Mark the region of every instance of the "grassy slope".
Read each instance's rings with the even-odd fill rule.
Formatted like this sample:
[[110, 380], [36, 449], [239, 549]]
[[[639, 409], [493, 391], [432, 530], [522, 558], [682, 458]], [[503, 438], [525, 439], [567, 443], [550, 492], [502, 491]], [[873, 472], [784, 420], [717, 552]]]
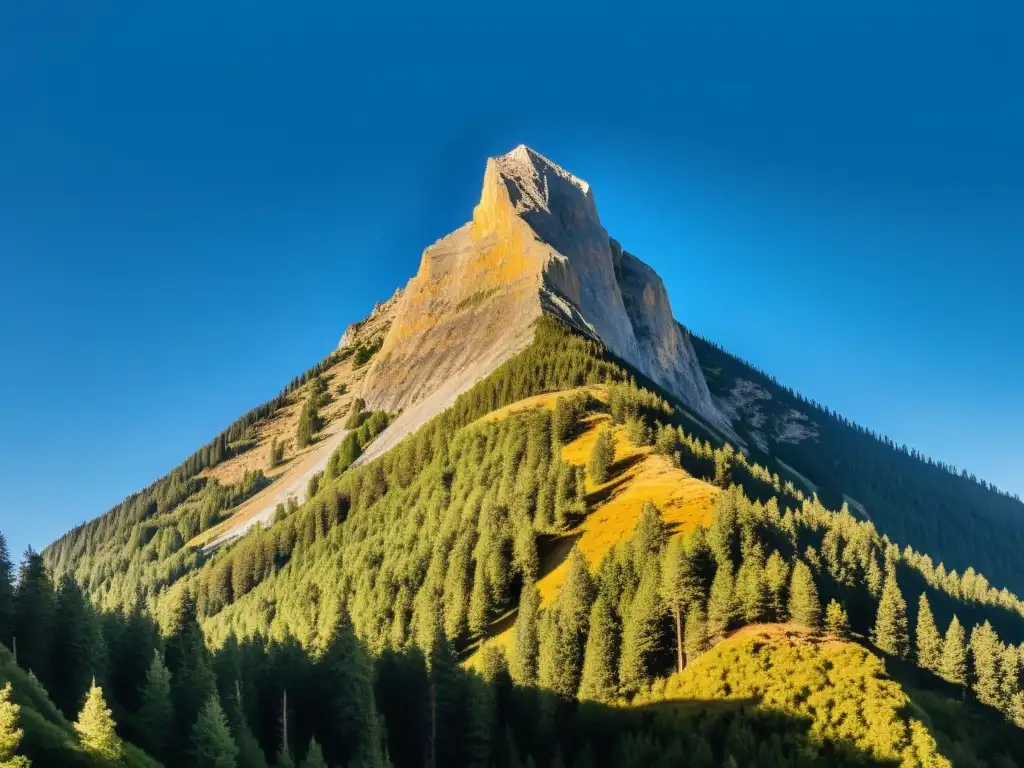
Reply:
[[[693, 477], [647, 446], [636, 446], [627, 441], [624, 427], [614, 427], [615, 460], [609, 480], [597, 486], [588, 479], [586, 483], [590, 512], [578, 527], [553, 540], [541, 552], [539, 588], [543, 604], [552, 602], [565, 578], [567, 570], [567, 556], [574, 543], [578, 545], [594, 570], [615, 544], [632, 536], [644, 502], [650, 498], [658, 507], [674, 534], [686, 535], [700, 523], [709, 524], [714, 514], [714, 498], [720, 489]], [[598, 413], [587, 416], [582, 433], [562, 449], [563, 460], [584, 467], [600, 431], [611, 424], [608, 414]], [[580, 389], [531, 397], [495, 411], [484, 418], [498, 419], [534, 408], [553, 408], [558, 397], [572, 395]], [[507, 620], [497, 622], [498, 633], [489, 641], [507, 645], [512, 631]], [[593, 397], [605, 402], [608, 393], [603, 386], [584, 387]]]

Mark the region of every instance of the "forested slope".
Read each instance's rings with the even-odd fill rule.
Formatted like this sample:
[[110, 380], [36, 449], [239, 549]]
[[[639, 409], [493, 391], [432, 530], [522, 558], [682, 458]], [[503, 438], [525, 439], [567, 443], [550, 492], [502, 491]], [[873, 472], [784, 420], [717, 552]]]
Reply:
[[[806, 399], [768, 375], [704, 339], [694, 336], [693, 343], [712, 393], [723, 401], [734, 402], [743, 395], [736, 429], [748, 439], [750, 450], [768, 464], [768, 456], [781, 460], [812, 482], [823, 503], [836, 509], [849, 499], [855, 513], [860, 510], [893, 539], [913, 544], [962, 574], [969, 568], [984, 572], [993, 582], [1024, 592], [1024, 571], [1019, 554], [1024, 546], [1024, 502], [965, 472], [935, 461], [887, 437], [866, 430], [832, 410]], [[786, 423], [810, 426], [807, 437], [787, 435]], [[763, 453], [758, 449], [759, 442], [769, 449]], [[756, 431], [764, 438], [750, 437]], [[793, 412], [806, 417], [794, 419]]]
[[[127, 550], [99, 548], [76, 566], [81, 574], [119, 572], [118, 581], [90, 580], [91, 606], [67, 570], [55, 581], [38, 554], [18, 580], [0, 577], [0, 641], [27, 650], [19, 656], [71, 718], [96, 677], [123, 738], [138, 742], [167, 765], [281, 765], [311, 754], [309, 765], [427, 765], [570, 766], [877, 764], [1023, 766], [1024, 693], [1021, 684], [1024, 602], [971, 569], [960, 575], [848, 510], [833, 510], [788, 477], [702, 432], [693, 419], [602, 349], [551, 318], [541, 319], [533, 344], [466, 393], [450, 408], [379, 459], [354, 467], [362, 446], [388, 422], [385, 414], [367, 414], [302, 504], [283, 509], [274, 523], [212, 553], [129, 546], [138, 534], [129, 529]], [[646, 461], [680, 487], [641, 498], [630, 491]], [[700, 492], [709, 506], [696, 516], [683, 515], [687, 494]], [[557, 571], [557, 588], [542, 598], [539, 586]], [[109, 553], [137, 564], [122, 573]], [[544, 392], [550, 396], [483, 417]]]

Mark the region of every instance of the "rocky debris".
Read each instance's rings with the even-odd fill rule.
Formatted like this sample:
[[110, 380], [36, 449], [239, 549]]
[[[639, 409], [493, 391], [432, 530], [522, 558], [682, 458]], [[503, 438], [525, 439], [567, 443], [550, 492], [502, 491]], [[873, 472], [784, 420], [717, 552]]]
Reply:
[[817, 438], [819, 434], [816, 426], [805, 413], [791, 408], [779, 419], [777, 419], [775, 437], [776, 442], [795, 444], [808, 440]]
[[771, 427], [768, 432], [775, 443], [797, 444], [806, 440], [817, 438], [819, 433], [816, 426], [806, 414], [794, 408], [789, 409], [780, 415], [769, 413], [764, 405], [773, 401], [771, 394], [757, 383], [737, 377], [727, 398], [718, 398], [719, 408], [733, 420], [740, 420], [748, 427], [752, 439], [759, 448], [766, 453], [770, 452], [769, 440], [765, 433], [765, 426]]
[[393, 323], [363, 384], [362, 394], [371, 408], [404, 411], [390, 432], [406, 434], [451, 403], [461, 393], [529, 343], [532, 324], [542, 311], [554, 314], [601, 341], [614, 353], [666, 389], [715, 427], [732, 433], [730, 422], [712, 400], [686, 331], [674, 321], [663, 283], [653, 269], [622, 249], [602, 227], [589, 185], [531, 149], [521, 145], [505, 155], [487, 160], [480, 202], [474, 209], [471, 221], [424, 251], [418, 272], [398, 299]]
[[376, 302], [370, 315], [363, 319], [347, 326], [335, 350], [341, 351], [353, 344], [357, 337], [370, 341], [386, 333], [393, 318], [394, 311], [403, 292], [402, 288], [398, 287], [390, 299], [384, 302]]

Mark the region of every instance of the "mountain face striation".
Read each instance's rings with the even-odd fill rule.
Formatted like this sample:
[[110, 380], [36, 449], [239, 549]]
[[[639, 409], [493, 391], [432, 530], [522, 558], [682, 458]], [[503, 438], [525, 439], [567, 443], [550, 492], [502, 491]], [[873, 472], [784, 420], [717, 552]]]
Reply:
[[544, 311], [559, 317], [603, 343], [612, 353], [652, 379], [717, 429], [730, 432], [729, 420], [714, 404], [687, 333], [674, 321], [665, 286], [655, 271], [620, 246], [602, 227], [590, 185], [522, 144], [505, 155], [487, 160], [479, 205], [474, 208], [472, 220], [425, 250], [418, 270], [396, 303], [393, 323], [362, 387], [369, 408], [405, 412], [391, 430], [393, 440], [411, 431], [450, 404], [454, 398], [530, 342], [532, 324]]

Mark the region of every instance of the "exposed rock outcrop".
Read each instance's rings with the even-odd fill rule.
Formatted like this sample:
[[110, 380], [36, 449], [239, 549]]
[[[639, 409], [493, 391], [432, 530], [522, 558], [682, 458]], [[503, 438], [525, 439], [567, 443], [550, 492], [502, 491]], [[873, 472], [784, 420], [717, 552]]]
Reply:
[[363, 395], [372, 409], [405, 410], [394, 431], [405, 434], [451, 403], [454, 398], [530, 342], [532, 322], [543, 312], [553, 313], [601, 341], [616, 355], [654, 380], [714, 426], [729, 431], [729, 421], [713, 403], [686, 332], [674, 321], [665, 287], [653, 269], [621, 248], [602, 227], [589, 185], [527, 147], [519, 146], [506, 155], [487, 160], [480, 201], [470, 222], [425, 250], [418, 271], [399, 299], [391, 329], [364, 382]]

